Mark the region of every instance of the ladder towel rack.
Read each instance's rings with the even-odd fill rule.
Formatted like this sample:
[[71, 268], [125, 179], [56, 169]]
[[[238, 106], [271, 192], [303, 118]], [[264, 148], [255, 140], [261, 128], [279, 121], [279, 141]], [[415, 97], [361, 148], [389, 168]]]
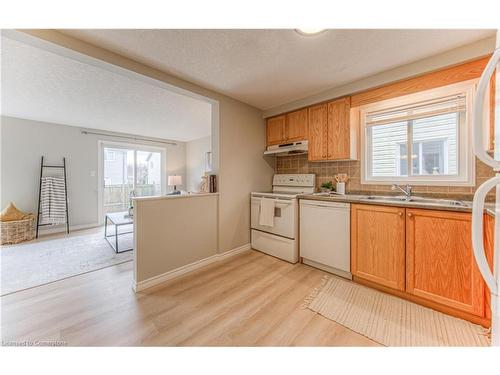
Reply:
[[51, 223], [40, 223], [40, 216], [42, 213], [41, 207], [42, 193], [42, 182], [44, 175], [44, 168], [63, 169], [64, 186], [65, 208], [65, 218], [66, 230], [69, 235], [69, 209], [68, 205], [67, 182], [66, 163], [66, 159], [67, 158], [63, 157], [63, 165], [58, 165], [44, 164], [44, 156], [41, 157], [40, 171], [39, 188], [37, 218], [36, 234], [36, 238], [38, 238], [39, 232], [39, 227], [44, 226], [51, 225], [55, 225]]

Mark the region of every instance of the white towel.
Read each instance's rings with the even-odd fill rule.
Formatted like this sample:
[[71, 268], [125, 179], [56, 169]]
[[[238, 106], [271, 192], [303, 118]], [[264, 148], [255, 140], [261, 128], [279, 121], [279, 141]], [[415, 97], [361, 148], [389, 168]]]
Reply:
[[262, 198], [260, 202], [260, 204], [259, 225], [273, 227], [274, 225], [275, 204], [275, 200], [274, 199]]
[[50, 224], [54, 225], [66, 223], [66, 190], [64, 178], [60, 177], [43, 177], [41, 187], [41, 224]]

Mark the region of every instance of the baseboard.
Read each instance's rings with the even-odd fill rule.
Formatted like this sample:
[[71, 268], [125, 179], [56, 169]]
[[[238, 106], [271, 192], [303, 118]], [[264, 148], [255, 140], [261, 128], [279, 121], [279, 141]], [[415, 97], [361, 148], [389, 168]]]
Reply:
[[251, 249], [250, 243], [249, 243], [223, 253], [216, 254], [207, 258], [202, 259], [193, 263], [186, 265], [151, 278], [138, 282], [134, 280], [133, 289], [136, 293], [158, 285], [208, 265], [242, 253]]
[[[39, 230], [39, 235], [46, 235], [66, 232], [66, 227], [67, 226], [63, 225], [62, 226], [50, 227], [51, 226], [40, 227]], [[94, 228], [100, 226], [98, 223], [89, 223], [91, 224], [70, 225], [70, 232], [80, 230]]]
[[352, 280], [352, 274], [349, 272], [325, 265], [322, 264], [317, 262], [312, 261], [308, 259], [302, 258], [302, 263], [310, 266], [339, 276], [347, 279]]

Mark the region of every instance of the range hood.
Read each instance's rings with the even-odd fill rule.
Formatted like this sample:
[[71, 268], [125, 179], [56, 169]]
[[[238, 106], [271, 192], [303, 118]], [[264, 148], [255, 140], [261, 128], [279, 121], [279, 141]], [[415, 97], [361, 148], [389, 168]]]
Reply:
[[263, 155], [268, 155], [273, 154], [277, 156], [283, 155], [296, 154], [303, 154], [308, 152], [308, 140], [293, 142], [284, 144], [268, 146]]

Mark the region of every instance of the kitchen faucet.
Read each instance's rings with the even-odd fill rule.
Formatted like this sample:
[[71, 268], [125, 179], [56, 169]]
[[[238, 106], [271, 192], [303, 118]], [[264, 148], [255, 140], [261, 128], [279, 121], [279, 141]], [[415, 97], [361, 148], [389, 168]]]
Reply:
[[391, 188], [394, 192], [397, 188], [398, 189], [405, 195], [407, 201], [410, 201], [411, 199], [412, 192], [412, 188], [408, 183], [404, 188], [396, 184], [393, 184]]

